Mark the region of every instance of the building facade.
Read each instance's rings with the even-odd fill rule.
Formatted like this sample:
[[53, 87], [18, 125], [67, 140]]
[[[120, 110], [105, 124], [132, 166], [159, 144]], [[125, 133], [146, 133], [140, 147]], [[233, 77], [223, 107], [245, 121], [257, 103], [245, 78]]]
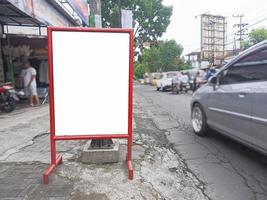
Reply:
[[[16, 79], [21, 69], [22, 60], [29, 59], [36, 69], [38, 71], [42, 63], [45, 63], [47, 59], [47, 51], [46, 30], [47, 26], [52, 26], [69, 27], [87, 25], [88, 23], [88, 4], [83, 0], [60, 1], [58, 0], [1, 0], [0, 3], [0, 50], [1, 51], [0, 58], [0, 83], [11, 81], [17, 86]], [[82, 11], [84, 17], [80, 17]]]

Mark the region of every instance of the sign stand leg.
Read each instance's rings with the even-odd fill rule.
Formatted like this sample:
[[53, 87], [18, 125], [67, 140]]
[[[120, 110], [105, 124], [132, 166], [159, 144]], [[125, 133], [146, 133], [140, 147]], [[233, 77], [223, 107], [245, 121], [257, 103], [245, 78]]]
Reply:
[[62, 155], [59, 155], [56, 159], [56, 142], [51, 136], [51, 163], [50, 165], [44, 173], [43, 176], [43, 182], [44, 184], [48, 184], [49, 180], [49, 176], [54, 170], [57, 166], [57, 165], [62, 164]]
[[128, 168], [128, 177], [131, 181], [133, 178], [133, 174], [132, 159], [132, 139], [130, 136], [128, 139], [128, 147], [126, 159], [127, 164]]
[[[126, 159], [128, 170], [128, 178], [133, 179], [132, 152], [132, 98], [133, 89], [132, 82], [133, 78], [134, 44], [134, 29], [95, 29], [76, 27], [70, 28], [52, 27], [48, 27], [47, 31], [48, 49], [49, 78], [49, 82], [50, 84], [49, 88], [50, 112], [50, 132], [51, 154], [51, 163], [43, 174], [43, 183], [48, 185], [49, 179], [49, 175], [55, 170], [58, 165], [62, 163], [62, 154], [57, 157], [56, 150], [56, 140], [85, 140], [90, 139], [95, 140], [114, 139], [112, 138], [124, 139], [128, 139], [127, 154]], [[128, 116], [128, 132], [124, 134], [92, 135], [77, 135], [77, 133], [74, 135], [65, 135], [55, 136], [55, 124], [54, 85], [54, 78], [57, 79], [57, 73], [55, 73], [53, 64], [57, 63], [57, 59], [64, 54], [53, 54], [53, 49], [56, 53], [58, 48], [54, 49], [53, 45], [60, 45], [64, 43], [64, 41], [58, 38], [62, 38], [57, 34], [62, 34], [66, 32], [72, 33], [73, 35], [79, 32], [106, 33], [110, 33], [129, 34], [129, 77]], [[125, 67], [126, 58], [121, 60], [123, 64], [123, 70]], [[72, 71], [65, 77], [73, 76]], [[124, 42], [120, 44], [124, 47]], [[113, 62], [117, 65], [117, 60]], [[59, 32], [54, 34], [52, 34], [53, 32]], [[54, 37], [53, 40], [53, 44], [52, 43], [52, 37]], [[84, 42], [80, 44], [84, 46]], [[81, 56], [80, 52], [77, 56]], [[110, 43], [111, 46], [115, 44]], [[72, 45], [76, 46], [76, 43]], [[110, 54], [110, 50], [108, 53]], [[56, 56], [61, 55], [58, 57]], [[126, 37], [125, 40], [126, 43]]]

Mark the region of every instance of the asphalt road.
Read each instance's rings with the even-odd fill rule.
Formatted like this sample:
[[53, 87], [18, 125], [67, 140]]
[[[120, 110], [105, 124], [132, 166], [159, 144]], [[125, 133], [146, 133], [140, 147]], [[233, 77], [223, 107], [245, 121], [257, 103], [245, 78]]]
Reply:
[[171, 147], [177, 154], [177, 158], [182, 159], [187, 166], [187, 170], [199, 179], [203, 192], [208, 199], [217, 200], [267, 200], [267, 170], [266, 157], [234, 141], [214, 132], [208, 137], [202, 138], [194, 135], [190, 122], [190, 104], [191, 94], [187, 94], [173, 95], [168, 92], [157, 92], [155, 87], [150, 86], [134, 85], [134, 94], [138, 104], [153, 120], [156, 125], [160, 130], [164, 130]]

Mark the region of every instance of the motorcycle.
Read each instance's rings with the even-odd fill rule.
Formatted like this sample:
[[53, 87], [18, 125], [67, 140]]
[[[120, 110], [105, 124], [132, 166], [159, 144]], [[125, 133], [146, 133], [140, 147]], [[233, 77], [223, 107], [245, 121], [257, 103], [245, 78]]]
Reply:
[[0, 86], [0, 110], [4, 112], [8, 113], [14, 110], [16, 106], [16, 101], [18, 101], [19, 100], [17, 96], [13, 86], [12, 83], [9, 82], [1, 85]]
[[183, 92], [186, 93], [190, 90], [190, 83], [188, 82], [186, 83], [181, 83], [173, 84], [172, 89], [172, 94], [178, 94]]
[[190, 89], [190, 83], [188, 82], [186, 83], [180, 83], [180, 87], [179, 88], [178, 93], [183, 93], [181, 92], [187, 93]]

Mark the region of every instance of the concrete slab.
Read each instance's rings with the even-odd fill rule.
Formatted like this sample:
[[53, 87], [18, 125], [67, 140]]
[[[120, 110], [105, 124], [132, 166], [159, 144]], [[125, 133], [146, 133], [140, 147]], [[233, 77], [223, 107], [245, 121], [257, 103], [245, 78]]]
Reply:
[[161, 130], [167, 130], [172, 128], [176, 128], [178, 127], [178, 123], [177, 122], [173, 120], [161, 121], [155, 121], [157, 120], [154, 121], [157, 127]]
[[176, 145], [174, 146], [178, 145], [181, 145], [192, 144], [196, 143], [195, 138], [195, 136], [190, 134], [187, 134], [183, 131], [176, 129], [172, 129], [174, 130], [169, 130], [167, 134], [166, 133], [167, 139], [172, 143]]
[[[211, 184], [210, 187], [207, 188], [207, 192], [209, 195], [211, 199], [222, 200], [230, 199], [241, 200], [250, 200], [254, 199], [261, 200], [255, 197], [251, 191], [243, 184], [233, 184], [229, 183], [227, 184]], [[266, 195], [265, 198], [264, 200], [266, 200]]]
[[81, 162], [86, 164], [89, 163], [97, 164], [108, 163], [115, 163], [119, 161], [119, 147], [120, 145], [118, 141], [113, 141], [114, 145], [115, 146], [111, 149], [91, 149], [89, 148], [91, 143], [91, 141], [88, 141], [85, 145], [82, 152], [81, 157]]
[[[207, 160], [193, 160], [187, 161], [189, 168], [193, 170], [197, 173], [199, 178], [205, 182], [210, 184], [225, 185], [229, 184], [228, 185], [232, 184], [233, 185], [244, 184], [244, 179], [237, 173], [233, 170], [227, 168], [219, 163], [210, 163], [210, 161], [206, 159]], [[202, 162], [205, 161], [207, 162]]]
[[208, 158], [208, 157], [211, 153], [204, 147], [201, 145], [197, 143], [193, 144], [175, 145], [174, 148], [179, 152], [180, 152], [183, 158], [183, 159], [188, 160], [203, 159]]

